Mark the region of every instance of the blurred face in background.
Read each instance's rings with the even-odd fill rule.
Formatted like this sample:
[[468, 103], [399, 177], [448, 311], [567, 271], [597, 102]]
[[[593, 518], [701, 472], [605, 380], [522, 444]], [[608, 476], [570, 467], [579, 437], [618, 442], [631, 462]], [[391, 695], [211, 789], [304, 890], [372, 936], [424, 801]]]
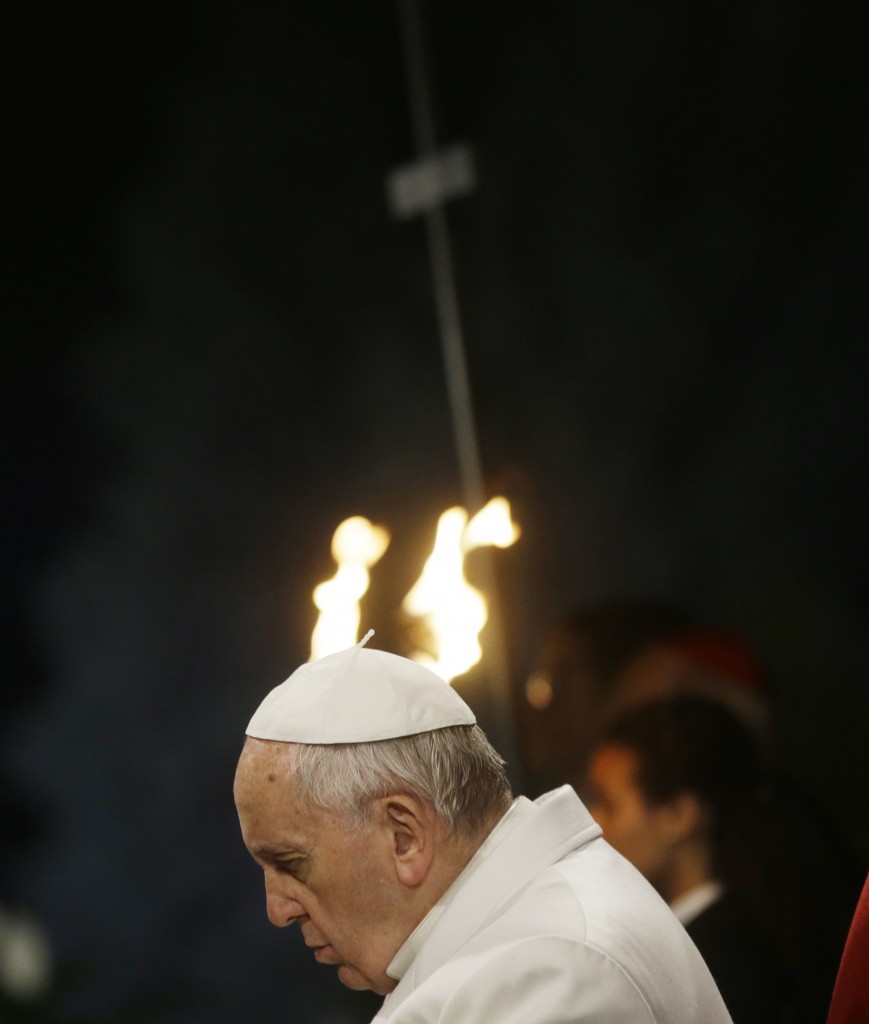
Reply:
[[624, 856], [661, 892], [665, 891], [672, 858], [674, 836], [668, 806], [648, 803], [638, 783], [638, 756], [628, 747], [615, 744], [603, 744], [593, 752], [589, 767], [589, 809], [603, 831], [603, 837]]

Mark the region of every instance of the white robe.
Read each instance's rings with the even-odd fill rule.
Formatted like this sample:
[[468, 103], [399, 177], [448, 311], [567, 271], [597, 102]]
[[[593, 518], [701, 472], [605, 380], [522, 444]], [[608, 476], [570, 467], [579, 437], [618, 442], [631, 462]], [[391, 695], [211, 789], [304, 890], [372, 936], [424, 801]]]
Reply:
[[601, 831], [571, 788], [565, 786], [533, 802], [520, 797], [449, 890], [406, 942], [389, 966], [388, 974], [400, 980], [371, 1024], [647, 1024], [732, 1024], [709, 970], [681, 924], [647, 881], [600, 837]]

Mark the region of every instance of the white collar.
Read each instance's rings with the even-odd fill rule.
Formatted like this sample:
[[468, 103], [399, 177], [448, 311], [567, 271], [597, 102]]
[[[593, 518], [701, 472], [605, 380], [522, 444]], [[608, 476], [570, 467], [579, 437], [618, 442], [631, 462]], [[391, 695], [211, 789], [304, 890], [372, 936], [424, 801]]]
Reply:
[[476, 867], [522, 821], [533, 808], [533, 804], [527, 798], [519, 797], [511, 805], [474, 854], [460, 874], [426, 915], [399, 949], [385, 971], [389, 977], [397, 981], [401, 980], [414, 960], [425, 941], [461, 886], [462, 880], [474, 871]]
[[698, 917], [705, 910], [721, 898], [724, 890], [720, 882], [714, 880], [703, 884], [678, 897], [670, 903], [670, 909], [685, 927]]

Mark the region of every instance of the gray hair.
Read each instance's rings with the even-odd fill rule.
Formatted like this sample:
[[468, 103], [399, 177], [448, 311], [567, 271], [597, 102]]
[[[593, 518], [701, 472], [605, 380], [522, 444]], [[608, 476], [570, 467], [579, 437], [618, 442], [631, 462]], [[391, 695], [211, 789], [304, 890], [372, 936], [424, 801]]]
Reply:
[[427, 803], [452, 831], [474, 836], [495, 814], [503, 814], [512, 800], [511, 788], [504, 769], [504, 762], [477, 725], [444, 728], [410, 736], [373, 742], [321, 745], [291, 744], [289, 772], [300, 798], [342, 817], [349, 827], [361, 828], [367, 822], [371, 807], [376, 800], [397, 793], [409, 794]]

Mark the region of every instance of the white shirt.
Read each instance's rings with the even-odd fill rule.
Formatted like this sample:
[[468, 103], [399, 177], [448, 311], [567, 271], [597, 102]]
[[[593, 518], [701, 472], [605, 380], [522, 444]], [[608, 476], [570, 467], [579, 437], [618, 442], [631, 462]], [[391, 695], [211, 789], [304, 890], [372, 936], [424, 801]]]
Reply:
[[693, 889], [672, 901], [669, 906], [680, 922], [686, 927], [702, 913], [722, 897], [724, 889], [719, 881], [710, 881]]

